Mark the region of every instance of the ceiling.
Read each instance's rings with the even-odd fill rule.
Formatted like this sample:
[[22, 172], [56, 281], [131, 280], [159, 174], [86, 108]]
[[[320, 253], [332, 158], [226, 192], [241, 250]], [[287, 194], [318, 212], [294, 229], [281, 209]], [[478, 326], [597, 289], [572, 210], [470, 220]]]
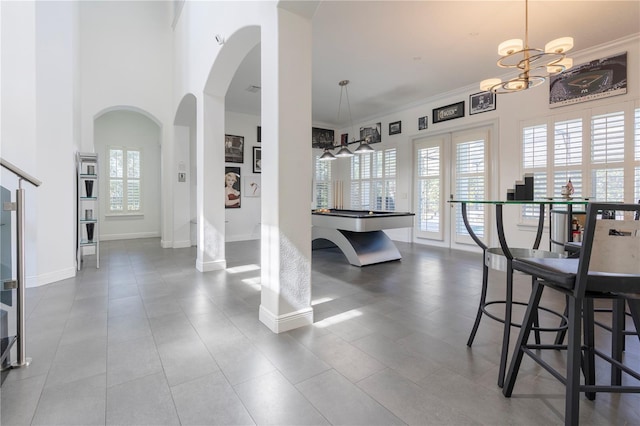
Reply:
[[[338, 127], [350, 124], [344, 101], [338, 118], [340, 92], [339, 81], [349, 79], [349, 97], [353, 121], [357, 122], [405, 108], [428, 98], [466, 87], [474, 91], [482, 79], [506, 75], [496, 66], [498, 43], [511, 38], [525, 38], [525, 1], [444, 1], [320, 1], [313, 17], [312, 118], [314, 124]], [[531, 0], [529, 4], [529, 46], [541, 48], [551, 39], [571, 35], [574, 39], [574, 53], [640, 32], [640, 0], [616, 1], [545, 1]], [[227, 92], [227, 110], [260, 115], [260, 92], [246, 91], [249, 86], [260, 86], [260, 45], [247, 55], [239, 68]]]

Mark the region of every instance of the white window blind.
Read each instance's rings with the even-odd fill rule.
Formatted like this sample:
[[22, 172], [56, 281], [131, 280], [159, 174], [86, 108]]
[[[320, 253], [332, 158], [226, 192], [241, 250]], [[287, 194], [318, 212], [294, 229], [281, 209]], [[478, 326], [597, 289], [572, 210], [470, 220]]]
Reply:
[[[522, 135], [522, 161], [524, 173], [532, 173], [534, 177], [534, 198], [547, 197], [547, 185], [548, 181], [546, 168], [547, 166], [547, 124], [524, 127]], [[522, 218], [528, 220], [538, 219], [539, 214], [539, 207], [535, 205], [522, 205]]]
[[351, 159], [351, 208], [365, 210], [395, 210], [396, 180], [396, 148], [391, 149], [379, 150], [370, 154], [354, 155]]
[[635, 166], [635, 184], [634, 201], [640, 204], [640, 108], [636, 108], [635, 112], [634, 141], [634, 148], [636, 165]]
[[329, 208], [332, 194], [332, 183], [331, 181], [332, 161], [319, 161], [320, 156], [316, 156], [315, 161], [315, 182], [316, 208]]
[[[461, 142], [456, 145], [456, 195], [459, 199], [470, 200], [485, 200], [485, 140], [477, 140], [475, 141]], [[467, 217], [474, 232], [480, 239], [484, 238], [485, 210], [483, 204], [468, 204]], [[456, 235], [469, 235], [462, 220], [456, 220]], [[461, 206], [457, 203], [457, 217], [461, 219]]]
[[[573, 119], [554, 123], [554, 139], [553, 143], [554, 161], [554, 167], [552, 187], [552, 193], [554, 197], [562, 197], [561, 190], [570, 180], [574, 188], [574, 197], [578, 197], [583, 196], [582, 171], [583, 139], [583, 126], [582, 119]], [[544, 196], [548, 195], [546, 193], [538, 195]]]
[[109, 193], [108, 210], [112, 213], [137, 213], [141, 212], [142, 203], [141, 178], [142, 160], [140, 151], [135, 149], [121, 148], [109, 148]]
[[417, 180], [418, 189], [417, 226], [420, 231], [438, 233], [441, 231], [440, 203], [441, 195], [441, 150], [440, 146], [434, 146], [417, 150], [417, 171], [418, 175]]
[[624, 170], [620, 165], [624, 160], [624, 111], [593, 116], [591, 122], [591, 161], [593, 168], [591, 173], [592, 193], [596, 200], [619, 202], [624, 201]]

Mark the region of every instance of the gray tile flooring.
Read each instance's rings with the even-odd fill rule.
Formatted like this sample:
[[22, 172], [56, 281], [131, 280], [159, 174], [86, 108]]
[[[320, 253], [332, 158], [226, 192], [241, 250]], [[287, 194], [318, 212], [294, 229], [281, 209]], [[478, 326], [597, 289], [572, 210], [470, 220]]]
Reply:
[[[481, 255], [398, 242], [403, 261], [358, 268], [347, 264], [342, 254], [333, 249], [314, 251], [312, 275], [315, 325], [275, 335], [259, 322], [259, 243], [254, 241], [227, 244], [228, 270], [203, 273], [196, 272], [194, 249], [161, 249], [159, 239], [103, 242], [100, 270], [96, 270], [88, 259], [86, 267], [73, 279], [27, 290], [27, 352], [32, 361], [30, 367], [9, 372], [1, 389], [1, 425], [98, 425], [231, 424], [315, 425], [562, 424], [564, 411], [563, 386], [526, 357], [512, 399], [504, 398], [496, 384], [502, 328], [497, 322], [484, 318], [472, 349], [465, 346], [480, 294]], [[640, 424], [640, 395], [599, 394], [595, 402], [581, 398], [581, 424]], [[640, 344], [636, 338], [627, 338], [626, 362], [640, 367]], [[492, 271], [491, 293], [498, 299], [504, 291], [504, 275]], [[517, 298], [526, 300], [530, 283], [523, 277], [516, 278]], [[563, 300], [551, 293], [544, 296], [547, 305], [561, 309]], [[608, 333], [598, 331], [599, 346], [609, 347]], [[599, 377], [608, 378], [607, 366], [598, 365]], [[549, 362], [562, 363], [562, 355], [555, 354]], [[232, 268], [256, 264], [253, 268]]]

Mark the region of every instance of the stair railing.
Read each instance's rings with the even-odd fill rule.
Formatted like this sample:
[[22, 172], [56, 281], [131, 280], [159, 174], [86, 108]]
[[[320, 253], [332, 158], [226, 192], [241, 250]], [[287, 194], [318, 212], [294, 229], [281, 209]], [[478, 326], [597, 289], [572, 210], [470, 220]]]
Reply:
[[[17, 345], [16, 361], [10, 366], [13, 368], [19, 368], [28, 366], [30, 361], [26, 358], [25, 295], [26, 279], [25, 260], [25, 192], [22, 186], [22, 181], [26, 181], [37, 187], [41, 186], [42, 182], [6, 160], [0, 158], [0, 165], [18, 177], [18, 188], [16, 191], [16, 202], [5, 202], [1, 209], [8, 211], [16, 211], [16, 250], [17, 254], [16, 265], [16, 280], [9, 280], [2, 283], [2, 290], [16, 289], [16, 311], [17, 331], [15, 341]], [[6, 350], [7, 354], [11, 347], [11, 344]]]

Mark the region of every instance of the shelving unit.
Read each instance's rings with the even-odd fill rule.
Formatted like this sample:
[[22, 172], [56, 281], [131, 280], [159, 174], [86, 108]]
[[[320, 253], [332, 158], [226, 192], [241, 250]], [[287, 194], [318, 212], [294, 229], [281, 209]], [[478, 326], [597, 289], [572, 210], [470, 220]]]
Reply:
[[96, 268], [99, 268], [99, 219], [98, 166], [98, 158], [97, 154], [91, 153], [82, 153], [78, 152], [76, 157], [77, 185], [77, 269], [81, 271], [83, 263], [83, 256], [86, 254], [95, 254], [96, 258]]

